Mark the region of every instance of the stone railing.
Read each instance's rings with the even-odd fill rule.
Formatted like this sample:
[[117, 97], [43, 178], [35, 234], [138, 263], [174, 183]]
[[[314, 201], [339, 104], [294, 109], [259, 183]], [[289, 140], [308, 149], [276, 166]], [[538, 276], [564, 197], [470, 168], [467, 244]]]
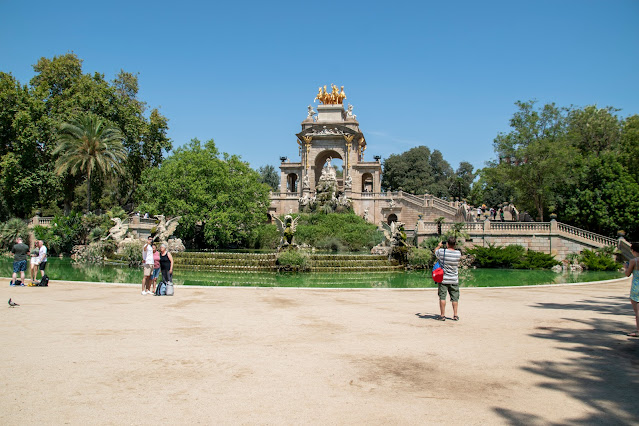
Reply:
[[607, 237], [588, 231], [565, 224], [557, 222], [557, 228], [560, 233], [566, 234], [579, 237], [583, 239], [589, 240], [600, 244], [606, 246], [617, 245], [617, 240], [613, 238]]
[[290, 199], [294, 198], [296, 199], [301, 197], [300, 193], [296, 192], [272, 192], [271, 191], [270, 196], [276, 198], [285, 198]]
[[[551, 223], [543, 222], [489, 222], [490, 229], [492, 230], [513, 231], [525, 233], [529, 233], [531, 232], [536, 233], [543, 232], [548, 233], [551, 229]], [[483, 224], [486, 222], [478, 222], [478, 224]]]
[[38, 226], [49, 227], [53, 221], [55, 217], [44, 217], [34, 216], [29, 223], [29, 226]]
[[[483, 222], [466, 222], [462, 230], [472, 236], [470, 237], [481, 237], [485, 235], [518, 236], [536, 235], [545, 234], [560, 236], [569, 239], [577, 239], [585, 242], [593, 247], [618, 246], [618, 240], [601, 235], [565, 224], [557, 222], [505, 222], [485, 221]], [[423, 236], [437, 235], [437, 224], [434, 222], [427, 222], [419, 221], [417, 231], [418, 235]], [[445, 233], [451, 229], [453, 223], [444, 223], [440, 225], [442, 233]]]

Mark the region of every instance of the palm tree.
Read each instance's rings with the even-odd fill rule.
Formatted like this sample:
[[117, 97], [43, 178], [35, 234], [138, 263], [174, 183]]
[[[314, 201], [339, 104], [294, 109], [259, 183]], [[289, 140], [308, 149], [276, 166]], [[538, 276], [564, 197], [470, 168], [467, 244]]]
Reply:
[[442, 232], [442, 225], [445, 221], [445, 218], [440, 216], [433, 221], [437, 224], [437, 230], [438, 236], [441, 236]]
[[69, 123], [64, 123], [61, 127], [61, 131], [58, 137], [58, 144], [53, 152], [54, 155], [60, 154], [56, 164], [56, 173], [60, 175], [67, 171], [73, 175], [80, 173], [87, 174], [87, 211], [90, 211], [91, 201], [91, 178], [94, 173], [105, 175], [111, 172], [121, 173], [122, 169], [120, 163], [126, 159], [126, 151], [122, 144], [123, 136], [119, 129], [107, 123], [101, 118], [91, 114], [86, 114]]

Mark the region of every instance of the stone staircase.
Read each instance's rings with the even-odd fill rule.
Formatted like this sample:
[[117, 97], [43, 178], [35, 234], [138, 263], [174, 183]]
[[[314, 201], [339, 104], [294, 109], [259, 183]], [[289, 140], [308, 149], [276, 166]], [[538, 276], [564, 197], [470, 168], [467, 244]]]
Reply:
[[353, 255], [331, 254], [312, 254], [310, 257], [310, 270], [314, 272], [329, 272], [333, 271], [346, 272], [390, 271], [403, 269], [403, 266], [393, 265], [386, 256], [372, 255]]
[[174, 263], [177, 268], [197, 270], [217, 270], [243, 272], [262, 271], [272, 271], [275, 269], [276, 253], [237, 253], [215, 252], [182, 252], [173, 254]]
[[[243, 272], [276, 271], [277, 253], [236, 253], [214, 252], [183, 252], [173, 254], [175, 268], [208, 271]], [[399, 270], [404, 267], [391, 264], [386, 256], [371, 255], [333, 254], [311, 254], [309, 261], [311, 271], [316, 272], [367, 272], [378, 271], [376, 272]]]

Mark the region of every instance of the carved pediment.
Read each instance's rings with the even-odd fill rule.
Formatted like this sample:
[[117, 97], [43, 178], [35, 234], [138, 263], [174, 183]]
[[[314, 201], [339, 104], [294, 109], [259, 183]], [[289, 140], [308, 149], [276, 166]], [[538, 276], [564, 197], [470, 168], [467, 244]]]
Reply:
[[312, 126], [308, 127], [301, 132], [296, 135], [301, 141], [303, 137], [310, 137], [314, 138], [319, 137], [333, 137], [340, 136], [338, 137], [362, 135], [360, 133], [346, 126], [333, 124], [315, 124]]

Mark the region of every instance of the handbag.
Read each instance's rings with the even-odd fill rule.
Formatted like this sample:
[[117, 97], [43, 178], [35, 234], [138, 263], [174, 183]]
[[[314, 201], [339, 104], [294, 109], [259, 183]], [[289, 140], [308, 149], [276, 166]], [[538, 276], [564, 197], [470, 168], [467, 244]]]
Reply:
[[442, 258], [442, 262], [441, 266], [439, 261], [436, 261], [433, 267], [432, 272], [432, 277], [435, 283], [442, 283], [443, 281], [444, 275], [444, 271], [443, 267], [445, 260], [445, 253], [446, 249], [444, 249], [443, 260]]

